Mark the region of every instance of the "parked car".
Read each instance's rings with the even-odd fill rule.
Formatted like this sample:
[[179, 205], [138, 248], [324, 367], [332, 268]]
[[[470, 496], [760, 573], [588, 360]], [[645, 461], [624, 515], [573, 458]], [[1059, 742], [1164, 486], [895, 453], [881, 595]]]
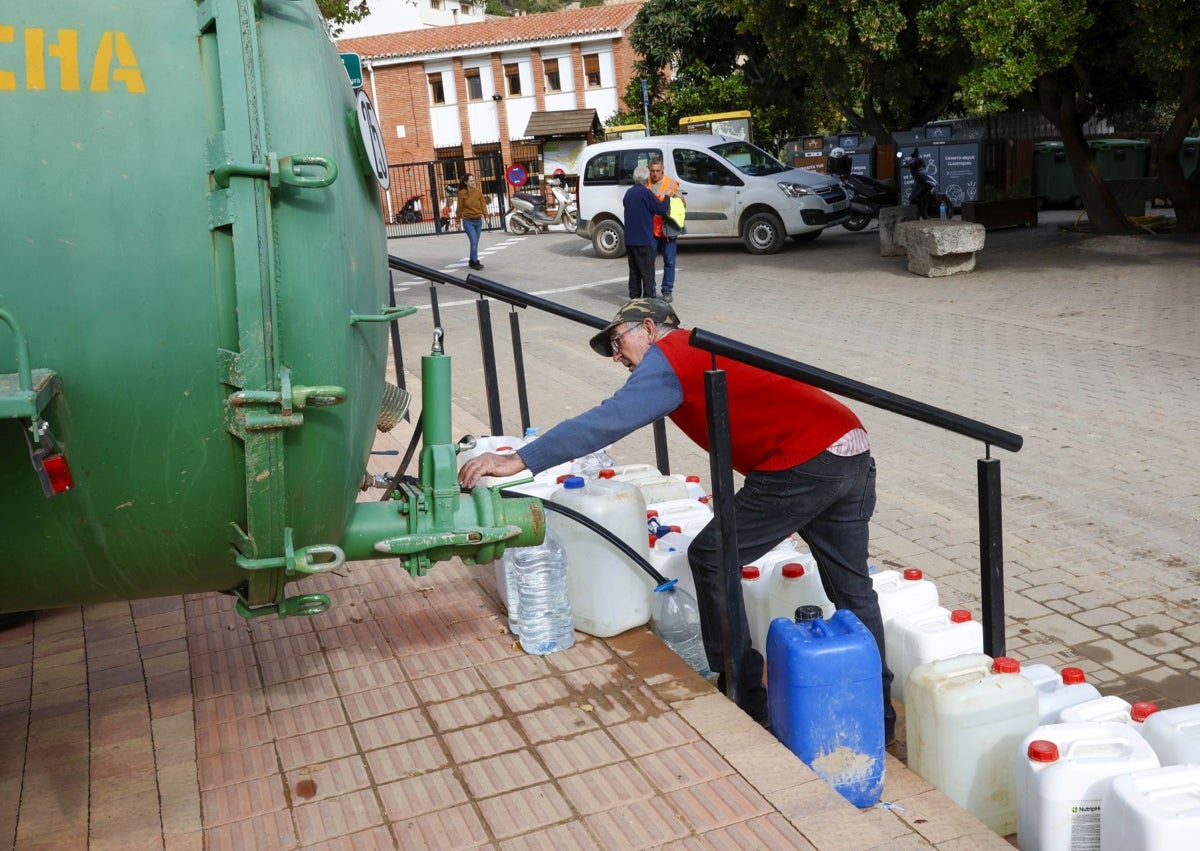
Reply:
[[741, 239], [749, 252], [756, 254], [777, 253], [787, 236], [802, 242], [817, 238], [823, 229], [844, 223], [851, 214], [849, 201], [838, 181], [827, 175], [787, 166], [749, 142], [731, 136], [691, 134], [622, 139], [587, 146], [582, 157], [578, 195], [579, 217], [578, 235], [591, 240], [598, 255], [609, 259], [625, 254], [622, 197], [632, 182], [633, 169], [661, 157], [667, 174], [679, 180], [687, 208], [684, 240], [710, 238]]

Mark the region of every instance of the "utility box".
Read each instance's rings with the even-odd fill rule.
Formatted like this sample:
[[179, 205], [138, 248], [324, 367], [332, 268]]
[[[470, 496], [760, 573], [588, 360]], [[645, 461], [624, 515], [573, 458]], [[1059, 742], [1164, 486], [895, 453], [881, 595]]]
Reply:
[[1033, 144], [1033, 194], [1044, 204], [1057, 205], [1072, 204], [1079, 195], [1073, 174], [1062, 142], [1054, 141], [1044, 141]]

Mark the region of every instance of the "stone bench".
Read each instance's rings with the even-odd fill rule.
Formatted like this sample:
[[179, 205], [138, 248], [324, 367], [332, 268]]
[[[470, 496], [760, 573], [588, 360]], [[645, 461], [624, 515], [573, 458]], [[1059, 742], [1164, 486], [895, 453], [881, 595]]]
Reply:
[[952, 220], [932, 220], [900, 221], [895, 228], [895, 241], [908, 255], [908, 267], [911, 272], [928, 277], [940, 277], [973, 271], [975, 265], [975, 252], [983, 248], [985, 239], [985, 228], [982, 224]]
[[880, 208], [879, 217], [880, 252], [881, 256], [901, 256], [906, 254], [904, 247], [897, 244], [896, 239], [896, 228], [901, 222], [918, 220], [919, 216], [917, 208], [911, 205], [903, 205]]

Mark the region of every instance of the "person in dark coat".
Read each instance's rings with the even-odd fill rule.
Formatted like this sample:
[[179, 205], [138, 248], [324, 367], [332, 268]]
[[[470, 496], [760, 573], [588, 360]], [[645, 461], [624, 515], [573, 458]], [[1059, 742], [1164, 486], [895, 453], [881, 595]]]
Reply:
[[655, 263], [657, 240], [654, 230], [654, 217], [670, 214], [670, 198], [659, 199], [649, 187], [650, 173], [649, 168], [643, 165], [634, 169], [633, 176], [634, 183], [623, 196], [624, 218], [624, 234], [629, 270], [629, 298], [656, 298]]

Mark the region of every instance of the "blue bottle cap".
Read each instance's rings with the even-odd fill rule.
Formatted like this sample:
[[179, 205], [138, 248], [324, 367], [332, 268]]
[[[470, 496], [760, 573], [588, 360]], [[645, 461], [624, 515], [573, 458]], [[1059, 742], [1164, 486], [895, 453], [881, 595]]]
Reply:
[[577, 476], [569, 476], [563, 480], [563, 487], [567, 489], [577, 489], [585, 487], [586, 481], [583, 477]]

